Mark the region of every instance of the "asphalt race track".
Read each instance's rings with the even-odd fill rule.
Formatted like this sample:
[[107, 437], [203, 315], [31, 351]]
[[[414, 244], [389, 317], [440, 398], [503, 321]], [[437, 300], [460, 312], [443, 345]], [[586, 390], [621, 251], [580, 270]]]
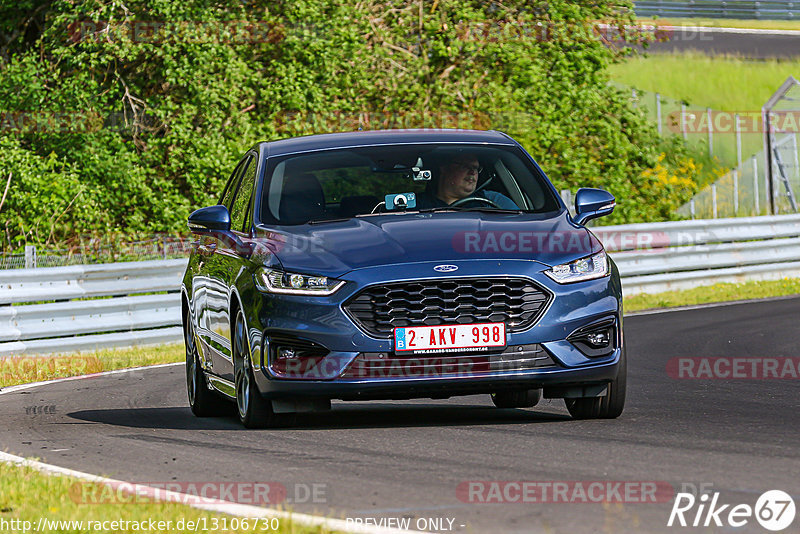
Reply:
[[648, 48], [647, 52], [656, 53], [687, 52], [694, 51], [712, 55], [730, 54], [752, 59], [783, 58], [791, 58], [800, 56], [800, 32], [796, 31], [742, 30], [727, 28], [709, 28], [699, 29], [683, 27], [677, 27], [673, 30], [665, 30], [661, 32], [666, 40], [652, 43]]
[[[709, 529], [666, 527], [674, 492], [694, 487], [721, 493], [719, 503], [754, 505], [761, 493], [775, 488], [788, 492], [800, 505], [800, 379], [679, 379], [668, 376], [668, 360], [681, 357], [773, 358], [798, 356], [800, 298], [778, 300], [628, 317], [625, 321], [629, 360], [628, 404], [622, 417], [614, 421], [573, 421], [559, 399], [527, 410], [497, 410], [486, 396], [401, 402], [335, 403], [333, 412], [302, 416], [294, 429], [245, 431], [234, 418], [197, 419], [190, 414], [185, 397], [182, 365], [61, 383], [0, 395], [0, 449], [60, 466], [119, 479], [151, 483], [175, 481], [279, 482], [285, 486], [296, 510], [340, 517], [410, 517], [413, 529], [418, 518], [450, 519], [456, 532], [701, 532]], [[669, 483], [673, 491], [655, 503], [473, 503], [456, 489], [472, 481], [600, 481]], [[766, 532], [752, 517], [738, 532]], [[307, 490], [316, 484], [318, 503], [308, 502]], [[798, 532], [799, 518], [784, 532]], [[696, 508], [685, 516], [691, 522]]]

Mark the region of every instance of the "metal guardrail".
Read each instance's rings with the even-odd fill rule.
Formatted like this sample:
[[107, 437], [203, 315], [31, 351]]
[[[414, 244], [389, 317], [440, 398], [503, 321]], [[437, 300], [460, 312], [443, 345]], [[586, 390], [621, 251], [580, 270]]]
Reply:
[[53, 300], [63, 300], [93, 297], [117, 296], [148, 292], [177, 291], [180, 285], [180, 278], [187, 265], [187, 259], [113, 263], [109, 264], [79, 265], [65, 267], [26, 269], [19, 269], [0, 271], [0, 305], [4, 304]]
[[[0, 271], [0, 357], [19, 355], [96, 350], [100, 348], [180, 342], [182, 338], [180, 298], [178, 290], [187, 259]], [[800, 215], [685, 221], [596, 227], [591, 230], [601, 239], [619, 268], [625, 294], [652, 293], [720, 282], [800, 277]]]
[[650, 0], [650, 1], [635, 1], [635, 12], [637, 16], [682, 17], [695, 17], [783, 20], [800, 18], [800, 2], [785, 0], [683, 0]]
[[89, 351], [105, 348], [178, 342], [182, 339], [180, 297], [178, 291], [187, 260], [180, 259], [29, 269], [0, 270], [0, 357], [61, 352]]
[[604, 244], [620, 270], [625, 295], [684, 289], [721, 282], [741, 282], [747, 280], [766, 280], [800, 276], [800, 215], [787, 215], [637, 224], [593, 228], [594, 232]]

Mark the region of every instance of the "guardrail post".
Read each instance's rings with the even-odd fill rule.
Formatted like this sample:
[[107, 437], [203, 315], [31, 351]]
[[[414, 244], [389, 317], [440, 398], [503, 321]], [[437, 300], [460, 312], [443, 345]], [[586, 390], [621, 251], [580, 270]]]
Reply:
[[25, 245], [25, 268], [37, 268], [37, 254], [36, 247], [31, 245]]
[[711, 185], [712, 197], [712, 207], [713, 217], [714, 219], [718, 218], [717, 203], [717, 192], [716, 183], [715, 183]]

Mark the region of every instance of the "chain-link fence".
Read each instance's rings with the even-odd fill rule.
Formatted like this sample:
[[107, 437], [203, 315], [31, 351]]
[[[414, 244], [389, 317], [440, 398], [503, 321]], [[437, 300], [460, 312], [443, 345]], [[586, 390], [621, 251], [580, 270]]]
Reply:
[[700, 162], [707, 165], [714, 164], [722, 167], [733, 168], [739, 166], [751, 155], [763, 149], [763, 140], [760, 127], [753, 125], [760, 120], [760, 111], [744, 110], [737, 112], [729, 112], [700, 107], [655, 93], [634, 89], [624, 88], [630, 92], [633, 105], [644, 110], [645, 114], [657, 127], [659, 134], [666, 136], [681, 136], [685, 142], [707, 160]]
[[191, 238], [171, 236], [158, 236], [151, 239], [138, 241], [115, 243], [101, 243], [91, 240], [78, 246], [68, 249], [44, 249], [26, 245], [24, 253], [16, 253], [0, 255], [0, 270], [23, 268], [52, 267], [87, 264], [166, 259], [174, 259], [188, 256], [191, 249]]
[[790, 76], [757, 114], [737, 114], [737, 121], [749, 137], [757, 133], [762, 145], [758, 152], [738, 163], [734, 169], [704, 189], [678, 210], [678, 214], [688, 218], [711, 218], [793, 213], [799, 212], [797, 195], [800, 190], [800, 165], [797, 134], [800, 130], [800, 83]]
[[774, 214], [798, 212], [798, 204], [797, 195], [800, 190], [800, 165], [798, 161], [798, 143], [797, 134], [800, 129], [800, 82], [790, 76], [764, 106], [765, 140], [765, 148], [768, 164], [772, 209]]
[[769, 211], [768, 185], [766, 179], [763, 150], [744, 161], [742, 165], [724, 175], [718, 180], [701, 191], [688, 202], [678, 209], [678, 214], [684, 217], [694, 219], [702, 219], [767, 215]]

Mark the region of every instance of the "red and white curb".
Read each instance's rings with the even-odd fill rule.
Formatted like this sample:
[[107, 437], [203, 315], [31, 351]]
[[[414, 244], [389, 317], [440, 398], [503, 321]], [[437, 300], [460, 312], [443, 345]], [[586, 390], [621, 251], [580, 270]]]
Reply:
[[[197, 502], [197, 496], [104, 477], [28, 459], [0, 451], [0, 462], [31, 468], [48, 475], [67, 477], [105, 485], [117, 491], [133, 494], [155, 501], [184, 504], [196, 509], [246, 518], [279, 518], [298, 524], [314, 527], [318, 526], [334, 531], [371, 534], [418, 534], [422, 532], [375, 525], [365, 525], [338, 519], [242, 504], [223, 500], [202, 498], [202, 502]], [[183, 362], [116, 370], [7, 387], [0, 390], [0, 395], [47, 385], [161, 367], [184, 365]]]

